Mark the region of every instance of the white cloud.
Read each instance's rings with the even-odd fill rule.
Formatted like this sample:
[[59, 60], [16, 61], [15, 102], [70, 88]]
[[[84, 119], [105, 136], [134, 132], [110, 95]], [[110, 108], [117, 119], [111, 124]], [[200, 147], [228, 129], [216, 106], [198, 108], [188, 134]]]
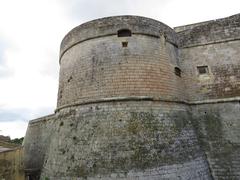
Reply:
[[6, 122], [1, 122], [0, 120], [0, 134], [4, 135], [5, 136], [11, 136], [11, 139], [15, 138], [19, 138], [24, 136], [25, 134], [25, 132], [27, 128], [28, 123], [23, 121]]
[[[39, 109], [46, 109], [53, 112], [55, 108], [57, 99], [58, 71], [59, 67], [58, 62], [58, 53], [61, 40], [66, 33], [73, 26], [73, 22], [64, 12], [63, 5], [55, 1], [41, 0], [43, 1], [24, 0], [20, 1], [16, 0], [9, 0], [0, 3], [0, 39], [4, 39], [7, 44], [1, 52], [0, 69], [0, 82], [1, 86], [0, 91], [0, 110], [5, 112], [14, 111], [18, 109], [27, 109], [30, 115], [24, 114], [25, 120], [26, 121], [44, 114], [38, 114]], [[26, 129], [26, 122], [20, 121], [16, 117], [15, 121], [7, 122], [1, 122], [1, 116], [0, 118], [0, 129], [4, 132], [8, 132], [12, 136], [16, 137], [17, 134], [23, 136]], [[14, 131], [12, 128], [18, 126], [21, 130]], [[19, 117], [22, 116], [23, 112], [18, 111]], [[17, 126], [13, 126], [15, 122]]]
[[71, 26], [72, 21], [66, 17], [61, 5], [56, 1], [50, 1], [46, 0], [38, 1], [26, 0], [18, 1], [9, 0], [1, 3], [0, 10], [0, 36], [3, 36], [8, 41], [8, 45], [2, 55], [4, 63], [1, 67], [2, 71], [6, 71], [6, 69], [13, 73], [6, 78], [0, 78], [1, 89], [0, 90], [0, 105], [5, 108], [28, 107], [45, 107], [45, 106], [54, 108], [56, 103], [57, 86], [58, 66], [58, 59], [59, 45], [62, 38]]

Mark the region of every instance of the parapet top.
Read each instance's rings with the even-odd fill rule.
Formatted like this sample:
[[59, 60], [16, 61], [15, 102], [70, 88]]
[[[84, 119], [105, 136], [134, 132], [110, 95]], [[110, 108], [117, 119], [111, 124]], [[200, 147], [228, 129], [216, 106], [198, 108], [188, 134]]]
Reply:
[[240, 39], [240, 14], [235, 14], [237, 15], [230, 16], [226, 18], [224, 18], [193, 24], [184, 26], [176, 27], [175, 30], [177, 33], [179, 38], [178, 39], [179, 47], [186, 47], [197, 46], [212, 43], [227, 41], [238, 40]]
[[144, 17], [134, 16], [112, 16], [114, 17], [109, 17], [93, 20], [80, 25], [71, 30], [64, 38], [62, 41], [60, 51], [60, 59], [64, 52], [68, 49], [74, 45], [83, 41], [95, 38], [102, 37], [110, 35], [116, 35], [119, 29], [127, 29], [131, 30], [132, 34], [142, 34], [154, 36], [158, 37], [163, 34], [167, 40], [174, 44], [177, 44], [177, 40], [176, 35], [173, 29], [166, 25], [156, 20]]

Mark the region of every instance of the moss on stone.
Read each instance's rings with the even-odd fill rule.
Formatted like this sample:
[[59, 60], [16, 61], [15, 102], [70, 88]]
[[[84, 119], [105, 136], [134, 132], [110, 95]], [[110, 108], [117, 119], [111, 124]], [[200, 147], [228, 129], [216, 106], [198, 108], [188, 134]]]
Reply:
[[232, 163], [236, 154], [238, 154], [240, 150], [240, 146], [237, 144], [231, 142], [225, 138], [223, 123], [223, 119], [221, 116], [219, 111], [206, 110], [204, 113], [201, 113], [194, 115], [192, 121], [196, 130], [200, 144], [202, 148], [207, 154], [209, 156], [211, 168], [213, 168], [214, 173], [215, 172], [219, 170], [217, 169], [221, 170], [221, 173], [225, 178], [232, 179], [233, 172], [230, 170], [234, 169], [234, 165]]
[[65, 124], [62, 122], [60, 122], [60, 126], [63, 126]]
[[87, 179], [88, 173], [87, 168], [83, 165], [79, 165], [81, 166], [74, 166], [76, 167], [72, 169], [70, 175], [71, 173], [71, 176], [79, 177], [85, 179]]

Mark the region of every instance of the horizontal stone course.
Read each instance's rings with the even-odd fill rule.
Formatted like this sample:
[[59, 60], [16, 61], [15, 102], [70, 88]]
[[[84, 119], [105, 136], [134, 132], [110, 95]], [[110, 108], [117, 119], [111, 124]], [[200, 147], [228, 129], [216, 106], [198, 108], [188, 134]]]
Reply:
[[[122, 47], [107, 49], [107, 43], [111, 48], [121, 43], [121, 38], [109, 36], [99, 39], [93, 39], [77, 45], [68, 50], [62, 57], [61, 64], [59, 90], [58, 107], [66, 105], [70, 103], [82, 101], [91, 101], [109, 97], [120, 96], [164, 96], [170, 99], [182, 99], [183, 90], [181, 84], [178, 88], [176, 85], [182, 79], [178, 79], [174, 73], [174, 68], [176, 65], [176, 57], [169, 58], [168, 54], [172, 46], [165, 47], [164, 39], [145, 36], [143, 35], [134, 35], [131, 37], [126, 38], [129, 42], [129, 47], [122, 52]], [[89, 51], [88, 47], [97, 45], [96, 49]], [[133, 54], [138, 54], [138, 56], [133, 56]], [[77, 71], [77, 69], [82, 69], [81, 71]], [[138, 45], [141, 41], [142, 45]]]
[[61, 44], [60, 59], [65, 51], [78, 43], [84, 42], [86, 40], [90, 40], [94, 38], [100, 38], [111, 35], [117, 35], [117, 31], [121, 29], [130, 29], [133, 34], [149, 35], [157, 37], [164, 34], [168, 41], [172, 42], [173, 44], [177, 44], [177, 39], [175, 33], [171, 28], [164, 24], [158, 21], [148, 18], [136, 16], [114, 16], [116, 17], [111, 17], [99, 19], [85, 23], [81, 25], [76, 27], [67, 34], [64, 38]]

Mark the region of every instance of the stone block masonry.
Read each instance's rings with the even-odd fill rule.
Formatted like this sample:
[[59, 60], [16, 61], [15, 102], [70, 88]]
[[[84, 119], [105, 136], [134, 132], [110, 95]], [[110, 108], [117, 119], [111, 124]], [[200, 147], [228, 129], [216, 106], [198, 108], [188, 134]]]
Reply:
[[[136, 179], [140, 178], [151, 179], [158, 179], [163, 177], [177, 179], [177, 175], [184, 179], [209, 179], [209, 172], [205, 157], [198, 144], [197, 138], [190, 121], [189, 113], [186, 111], [185, 107], [177, 104], [171, 104], [155, 103], [151, 101], [144, 101], [140, 103], [135, 101], [121, 103], [117, 102], [113, 103], [103, 103], [96, 105], [86, 105], [71, 109], [66, 108], [58, 112], [56, 115], [59, 121], [53, 130], [55, 132], [52, 138], [56, 140], [50, 144], [47, 160], [43, 167], [42, 177], [48, 177], [52, 179], [59, 177], [66, 179], [69, 177], [79, 177], [83, 179], [88, 177], [94, 179]], [[191, 174], [187, 173], [191, 170]]]
[[25, 171], [31, 179], [104, 179], [155, 180], [159, 179], [184, 180], [240, 179], [239, 139], [240, 135], [240, 65], [239, 54], [240, 14], [227, 18], [179, 27], [174, 30], [162, 23], [152, 19], [134, 16], [118, 16], [99, 19], [85, 23], [71, 30], [63, 39], [60, 51], [60, 70], [58, 100], [55, 114], [30, 121], [24, 142], [25, 164]]

